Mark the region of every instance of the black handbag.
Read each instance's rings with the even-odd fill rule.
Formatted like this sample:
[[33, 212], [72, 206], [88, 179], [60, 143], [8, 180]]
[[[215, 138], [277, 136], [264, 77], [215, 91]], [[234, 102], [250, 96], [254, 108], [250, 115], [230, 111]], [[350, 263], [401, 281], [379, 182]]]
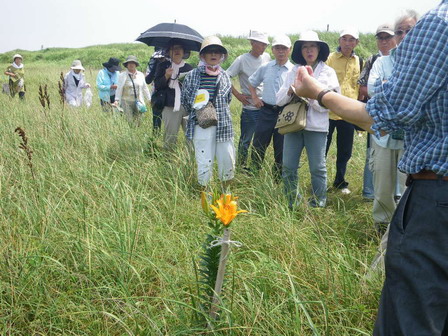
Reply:
[[154, 109], [161, 110], [165, 107], [167, 91], [163, 89], [162, 89], [155, 91], [152, 95], [151, 100], [151, 104], [153, 108]]

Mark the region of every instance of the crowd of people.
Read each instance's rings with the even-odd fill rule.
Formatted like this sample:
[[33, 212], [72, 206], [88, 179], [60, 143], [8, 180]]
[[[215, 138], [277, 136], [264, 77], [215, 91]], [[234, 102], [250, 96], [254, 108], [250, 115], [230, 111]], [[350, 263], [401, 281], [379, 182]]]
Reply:
[[[190, 53], [177, 38], [165, 48], [157, 50], [145, 74], [137, 70], [141, 63], [132, 54], [120, 65], [120, 60], [112, 57], [105, 63], [96, 80], [101, 105], [105, 111], [116, 109], [122, 112], [130, 124], [138, 126], [147, 103], [152, 104], [154, 131], [163, 128], [164, 149], [170, 151], [175, 148], [180, 127], [185, 131], [187, 145], [194, 149], [198, 183], [205, 189], [210, 184], [215, 160], [223, 190], [228, 191], [236, 170], [253, 175], [261, 169], [268, 146], [273, 142], [274, 162], [272, 174], [275, 181], [283, 184], [289, 208], [294, 211], [301, 202], [320, 209], [327, 205], [327, 154], [336, 131], [336, 172], [332, 187], [343, 195], [351, 194], [346, 176], [347, 167], [352, 154], [354, 133], [357, 128], [369, 131], [363, 179], [363, 197], [373, 201], [373, 221], [383, 237], [381, 248], [374, 265], [382, 264], [388, 239], [386, 259], [386, 279], [374, 335], [443, 335], [448, 332], [447, 303], [448, 217], [447, 78], [447, 0], [443, 2], [420, 21], [415, 11], [408, 10], [392, 24], [383, 22], [375, 31], [378, 53], [364, 60], [354, 53], [359, 41], [358, 30], [351, 28], [344, 29], [338, 38], [338, 49], [331, 53], [329, 46], [313, 31], [304, 32], [293, 45], [287, 35], [274, 36], [271, 43], [266, 33], [251, 31], [249, 35], [250, 51], [237, 57], [226, 71], [221, 67], [229, 52], [217, 35], [205, 38], [199, 51], [200, 61], [196, 68], [185, 62]], [[297, 97], [307, 97], [306, 124], [302, 130], [281, 134], [276, 126], [278, 117], [282, 110]], [[84, 77], [81, 61], [75, 60], [65, 78], [65, 99], [70, 106], [77, 107], [83, 104], [83, 90], [90, 88]], [[25, 90], [22, 56], [17, 53], [5, 73], [9, 78], [10, 95], [24, 98]], [[311, 177], [311, 195], [305, 203], [299, 189], [299, 162], [305, 148]], [[233, 95], [242, 105], [240, 121], [241, 136], [236, 150], [230, 104]], [[233, 85], [231, 78], [239, 79], [239, 89]], [[271, 44], [273, 59], [265, 50]], [[148, 83], [153, 83], [153, 93], [148, 88]], [[427, 274], [433, 275], [435, 279], [428, 281]]]
[[[250, 51], [237, 57], [226, 71], [221, 66], [229, 53], [217, 36], [205, 37], [199, 52], [200, 62], [195, 68], [186, 62], [191, 52], [183, 44], [181, 39], [173, 39], [163, 48], [156, 48], [145, 75], [138, 70], [140, 63], [135, 56], [130, 55], [121, 64], [118, 58], [110, 57], [98, 74], [96, 82], [100, 103], [104, 111], [116, 110], [122, 113], [131, 125], [139, 126], [147, 103], [152, 105], [154, 134], [162, 128], [164, 149], [168, 151], [175, 149], [180, 128], [185, 132], [187, 145], [194, 149], [197, 168], [198, 183], [205, 188], [210, 184], [215, 158], [218, 166], [218, 174], [224, 190], [228, 188], [237, 168], [244, 173], [255, 174], [261, 169], [268, 146], [273, 142], [274, 162], [272, 173], [276, 183], [283, 182], [289, 208], [293, 210], [303, 201], [300, 191], [298, 169], [303, 150], [306, 150], [311, 178], [311, 194], [306, 203], [312, 207], [325, 207], [327, 203], [327, 155], [335, 132], [337, 149], [336, 172], [332, 187], [344, 194], [351, 193], [345, 177], [352, 150], [355, 125], [345, 120], [313, 99], [307, 101], [306, 125], [303, 130], [280, 135], [276, 125], [279, 114], [296, 96], [292, 88], [299, 67], [307, 65], [313, 69], [315, 78], [328, 89], [360, 101], [366, 101], [375, 94], [374, 88], [377, 80], [385, 82], [392, 71], [395, 48], [419, 19], [414, 11], [408, 11], [405, 15], [397, 19], [395, 25], [381, 24], [375, 34], [379, 51], [364, 62], [354, 51], [359, 42], [357, 29], [347, 28], [339, 35], [337, 51], [331, 52], [326, 42], [320, 40], [315, 31], [305, 31], [293, 45], [287, 35], [274, 36], [270, 44], [267, 33], [251, 30], [248, 39], [251, 45]], [[402, 131], [380, 137], [368, 136], [363, 196], [373, 201], [373, 217], [379, 231], [385, 231], [396, 205], [396, 201], [404, 191], [404, 175], [397, 168], [403, 149]], [[86, 82], [83, 65], [80, 60], [74, 60], [64, 79], [64, 94], [66, 103], [74, 108], [89, 104], [85, 98], [90, 91], [90, 84]], [[5, 73], [9, 78], [10, 95], [25, 96], [23, 57], [17, 53]], [[232, 96], [241, 101], [240, 136], [236, 151], [234, 144], [234, 127], [229, 106]], [[200, 126], [197, 116], [208, 102], [212, 102], [216, 123], [206, 128]], [[232, 84], [231, 78], [239, 78], [239, 88]], [[271, 44], [273, 60], [265, 50]], [[206, 90], [206, 103], [198, 102]], [[152, 92], [147, 88], [152, 82]]]

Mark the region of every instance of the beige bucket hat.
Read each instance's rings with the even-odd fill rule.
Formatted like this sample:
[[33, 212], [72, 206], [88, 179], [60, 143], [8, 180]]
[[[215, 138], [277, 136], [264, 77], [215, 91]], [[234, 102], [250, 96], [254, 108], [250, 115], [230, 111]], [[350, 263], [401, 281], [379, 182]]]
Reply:
[[80, 60], [74, 60], [72, 63], [71, 69], [74, 70], [83, 70], [83, 71], [85, 70]]
[[203, 40], [200, 51], [200, 55], [205, 53], [209, 50], [215, 49], [216, 50], [223, 54], [226, 59], [228, 55], [228, 52], [227, 50], [223, 45], [219, 37], [215, 36], [208, 36]]

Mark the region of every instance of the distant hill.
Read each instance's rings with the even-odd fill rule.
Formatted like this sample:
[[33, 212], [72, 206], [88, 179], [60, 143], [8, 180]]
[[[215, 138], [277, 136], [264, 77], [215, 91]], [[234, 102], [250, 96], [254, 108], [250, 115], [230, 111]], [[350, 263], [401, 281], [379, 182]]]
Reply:
[[[16, 53], [20, 53], [24, 58], [24, 63], [51, 63], [55, 65], [68, 66], [74, 59], [80, 59], [85, 67], [94, 68], [101, 68], [103, 62], [105, 62], [111, 57], [116, 57], [123, 60], [129, 55], [136, 55], [144, 69], [146, 63], [153, 52], [153, 48], [149, 47], [142, 43], [123, 43], [119, 44], [98, 45], [81, 48], [49, 48], [38, 51], [15, 50], [0, 54], [0, 63], [5, 64], [11, 63], [12, 56]], [[222, 67], [227, 68], [237, 56], [250, 50], [250, 45], [246, 38], [239, 37], [221, 36], [224, 46], [229, 50], [229, 56]], [[365, 58], [377, 51], [374, 34], [360, 34], [360, 43], [356, 50], [357, 54]], [[337, 46], [338, 32], [319, 32], [320, 39], [328, 43], [332, 52]], [[198, 61], [198, 53], [192, 53], [189, 62], [196, 65]], [[292, 42], [298, 39], [298, 35], [290, 35]], [[266, 50], [270, 53], [270, 47]]]

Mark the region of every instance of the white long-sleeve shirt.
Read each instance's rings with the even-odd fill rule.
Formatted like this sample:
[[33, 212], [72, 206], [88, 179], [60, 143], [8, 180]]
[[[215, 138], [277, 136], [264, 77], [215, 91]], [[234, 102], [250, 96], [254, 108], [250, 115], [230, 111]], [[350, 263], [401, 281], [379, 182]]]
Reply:
[[[75, 74], [72, 70], [66, 74], [64, 78], [65, 100], [69, 105], [74, 107], [78, 107], [82, 105], [82, 90], [90, 86], [86, 83], [84, 73]], [[74, 77], [80, 78], [77, 86]]]
[[[133, 84], [129, 77], [130, 73], [127, 71], [123, 71], [119, 76], [115, 99], [117, 102], [121, 100], [135, 100]], [[151, 96], [148, 88], [145, 81], [145, 77], [143, 73], [137, 70], [133, 76], [133, 80], [135, 87], [137, 98], [140, 102], [149, 101], [151, 100]]]
[[[317, 100], [309, 99], [309, 108], [307, 114], [307, 120], [305, 130], [320, 132], [328, 132], [329, 124], [328, 110], [318, 104]], [[333, 68], [320, 61], [316, 67], [313, 76], [326, 88], [340, 93], [340, 88], [336, 73]], [[299, 64], [297, 64], [286, 74], [286, 78], [276, 96], [277, 99], [276, 104], [280, 106], [286, 105], [292, 100], [293, 96], [288, 95], [288, 90], [294, 82]]]

